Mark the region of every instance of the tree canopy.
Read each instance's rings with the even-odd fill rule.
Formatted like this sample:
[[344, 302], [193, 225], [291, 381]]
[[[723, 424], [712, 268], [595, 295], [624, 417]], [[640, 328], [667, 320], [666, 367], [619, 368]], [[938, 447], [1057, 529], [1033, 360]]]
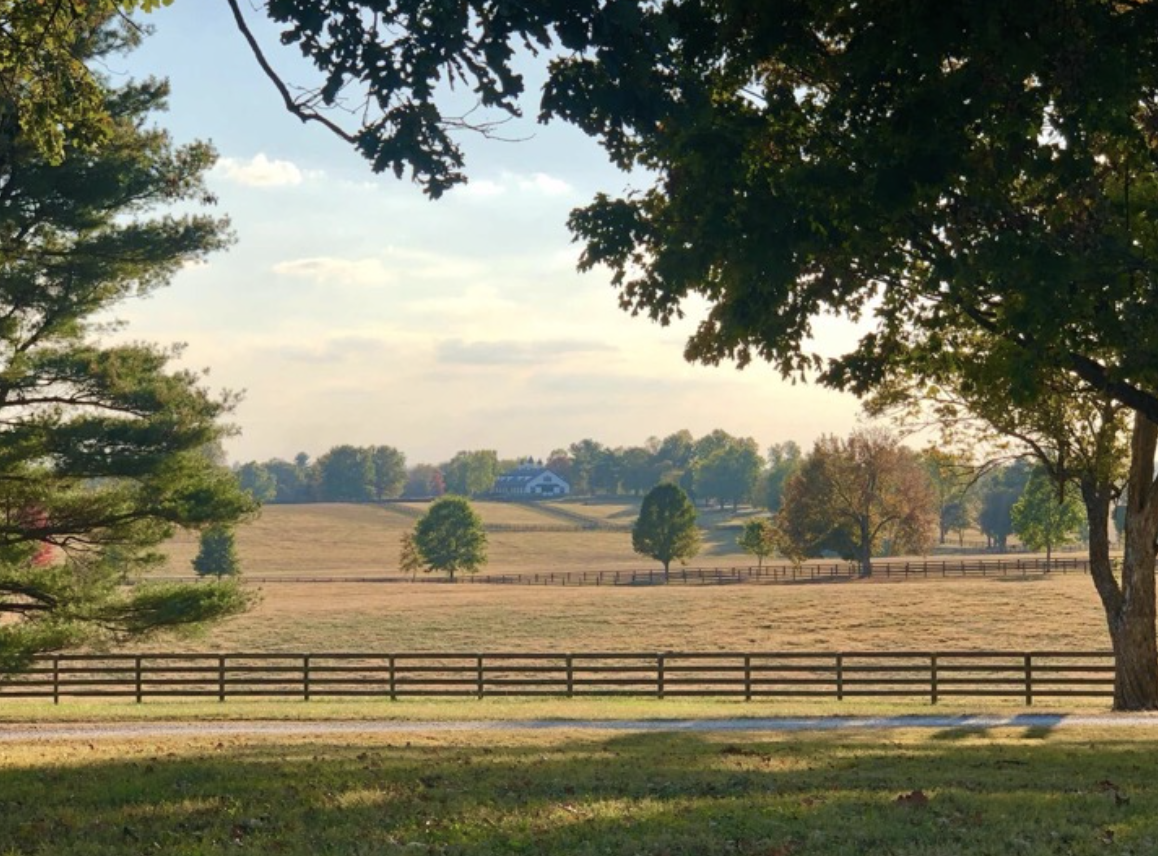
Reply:
[[[66, 134], [58, 152], [38, 136], [25, 137], [10, 94], [26, 84], [18, 58], [0, 58], [0, 204], [0, 506], [0, 614], [7, 619], [0, 627], [0, 669], [15, 666], [37, 651], [135, 635], [230, 614], [244, 608], [249, 598], [235, 586], [137, 586], [129, 593], [117, 588], [125, 569], [149, 563], [152, 548], [181, 527], [197, 528], [238, 520], [256, 507], [231, 474], [205, 453], [232, 430], [220, 421], [234, 407], [235, 395], [209, 393], [200, 374], [168, 367], [177, 350], [141, 343], [115, 344], [101, 341], [92, 317], [166, 284], [176, 269], [228, 244], [228, 222], [196, 211], [212, 199], [201, 182], [215, 155], [206, 143], [175, 147], [165, 132], [148, 124], [166, 100], [166, 84], [152, 79], [113, 87], [97, 78], [105, 122], [100, 137], [77, 144]], [[111, 53], [132, 45], [133, 33], [112, 27], [92, 27], [69, 35], [78, 61], [105, 61]], [[33, 563], [48, 545], [52, 561]], [[193, 213], [168, 213], [178, 203]]]
[[[475, 573], [485, 564], [487, 539], [481, 519], [465, 497], [457, 496], [444, 496], [434, 501], [429, 509], [417, 523], [414, 531], [413, 546], [427, 570], [446, 572], [453, 583], [457, 572]], [[413, 567], [414, 555], [408, 555], [408, 567]]]
[[877, 429], [854, 432], [846, 441], [832, 436], [821, 437], [787, 484], [778, 521], [785, 540], [797, 555], [814, 556], [830, 550], [860, 563], [862, 576], [872, 575], [872, 557], [886, 551], [890, 553], [924, 553], [931, 544], [936, 521], [936, 507], [928, 476], [916, 453], [900, 445], [896, 438]]
[[666, 483], [655, 486], [643, 499], [638, 517], [632, 528], [632, 545], [635, 552], [655, 559], [663, 563], [665, 580], [669, 574], [671, 561], [692, 558], [699, 552], [700, 538], [695, 508], [685, 492], [677, 485]]
[[1075, 536], [1084, 520], [1084, 511], [1079, 497], [1073, 488], [1065, 485], [1059, 488], [1044, 470], [1040, 469], [1034, 471], [1023, 492], [1011, 510], [1013, 529], [1027, 549], [1037, 551], [1045, 550], [1047, 555], [1047, 566], [1055, 548]]

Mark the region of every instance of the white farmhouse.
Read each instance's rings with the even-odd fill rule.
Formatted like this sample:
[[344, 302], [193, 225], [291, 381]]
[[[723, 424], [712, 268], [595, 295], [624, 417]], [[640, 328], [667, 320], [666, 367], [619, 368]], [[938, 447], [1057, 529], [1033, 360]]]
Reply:
[[557, 474], [537, 463], [532, 459], [527, 459], [515, 468], [499, 476], [494, 484], [493, 493], [498, 496], [514, 498], [539, 498], [564, 496], [570, 493], [569, 483]]

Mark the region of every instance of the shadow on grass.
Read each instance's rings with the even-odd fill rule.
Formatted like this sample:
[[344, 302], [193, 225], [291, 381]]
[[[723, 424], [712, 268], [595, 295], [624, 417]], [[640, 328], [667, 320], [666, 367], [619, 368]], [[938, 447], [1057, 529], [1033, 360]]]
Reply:
[[1024, 743], [987, 739], [974, 729], [946, 741], [882, 734], [762, 737], [653, 733], [582, 737], [459, 735], [446, 738], [229, 741], [68, 744], [30, 749], [26, 758], [8, 754], [0, 772], [0, 853], [100, 856], [127, 853], [210, 854], [248, 852], [276, 854], [608, 854], [784, 856], [886, 852], [902, 854], [1008, 853], [1009, 841], [1026, 853], [1101, 853], [1110, 839], [1119, 852], [1145, 853], [1158, 809], [1152, 772], [1158, 741]]

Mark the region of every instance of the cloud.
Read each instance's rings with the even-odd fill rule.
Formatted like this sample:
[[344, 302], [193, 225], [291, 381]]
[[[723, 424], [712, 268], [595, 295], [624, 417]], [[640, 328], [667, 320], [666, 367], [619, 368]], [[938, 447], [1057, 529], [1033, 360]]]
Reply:
[[476, 198], [491, 198], [502, 195], [506, 192], [506, 188], [500, 183], [492, 180], [484, 179], [470, 180], [460, 191], [464, 196]]
[[602, 342], [569, 340], [528, 342], [507, 340], [475, 341], [469, 342], [455, 339], [441, 342], [437, 348], [437, 360], [444, 364], [483, 366], [508, 365], [529, 365], [549, 362], [558, 356], [614, 351], [612, 347]]
[[328, 364], [348, 362], [365, 363], [376, 363], [392, 351], [392, 343], [384, 338], [364, 336], [340, 336], [309, 346], [295, 344], [269, 348], [264, 356], [311, 364]]
[[573, 187], [567, 182], [544, 173], [537, 172], [528, 177], [521, 177], [517, 179], [519, 188], [525, 191], [529, 191], [548, 196], [560, 196], [567, 195], [573, 192]]
[[559, 197], [571, 195], [576, 191], [571, 184], [564, 180], [542, 172], [528, 174], [505, 171], [495, 178], [474, 179], [457, 191], [464, 198], [478, 200], [492, 200], [512, 192], [522, 195], [534, 195], [548, 197]]
[[300, 185], [307, 176], [313, 177], [314, 173], [306, 173], [290, 161], [273, 159], [268, 158], [264, 153], [259, 153], [248, 161], [234, 158], [220, 158], [213, 170], [228, 180], [243, 185], [253, 187], [276, 187]]
[[371, 286], [389, 283], [395, 279], [394, 274], [378, 258], [347, 259], [323, 256], [284, 261], [273, 265], [273, 271], [280, 275], [310, 280], [319, 284], [338, 284]]

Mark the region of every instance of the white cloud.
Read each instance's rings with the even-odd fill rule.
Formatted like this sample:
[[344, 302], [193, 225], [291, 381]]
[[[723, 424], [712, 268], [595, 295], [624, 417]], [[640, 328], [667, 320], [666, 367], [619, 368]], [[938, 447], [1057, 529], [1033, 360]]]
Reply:
[[307, 279], [319, 284], [337, 284], [370, 286], [386, 284], [393, 281], [396, 276], [377, 258], [347, 259], [325, 256], [291, 260], [277, 263], [272, 267], [275, 273], [291, 277]]
[[517, 182], [520, 189], [537, 193], [548, 196], [560, 196], [569, 194], [573, 191], [573, 187], [565, 181], [541, 172], [537, 172], [529, 176], [517, 178]]
[[247, 186], [256, 187], [274, 187], [299, 185], [308, 177], [312, 177], [317, 174], [304, 172], [292, 162], [285, 160], [270, 159], [263, 153], [259, 153], [247, 161], [234, 158], [221, 158], [213, 170], [228, 180]]
[[543, 172], [523, 173], [504, 171], [496, 178], [471, 179], [467, 185], [455, 191], [466, 199], [484, 201], [507, 195], [512, 192], [524, 195], [534, 195], [548, 197], [559, 197], [574, 194], [575, 188], [566, 181]]
[[512, 365], [542, 365], [568, 355], [614, 351], [613, 347], [603, 342], [574, 340], [522, 341], [503, 340], [473, 341], [468, 342], [458, 339], [442, 341], [437, 348], [437, 358], [440, 363], [475, 366]]
[[492, 180], [484, 179], [470, 180], [460, 191], [465, 196], [475, 198], [491, 198], [502, 195], [506, 192], [506, 188], [500, 183]]

